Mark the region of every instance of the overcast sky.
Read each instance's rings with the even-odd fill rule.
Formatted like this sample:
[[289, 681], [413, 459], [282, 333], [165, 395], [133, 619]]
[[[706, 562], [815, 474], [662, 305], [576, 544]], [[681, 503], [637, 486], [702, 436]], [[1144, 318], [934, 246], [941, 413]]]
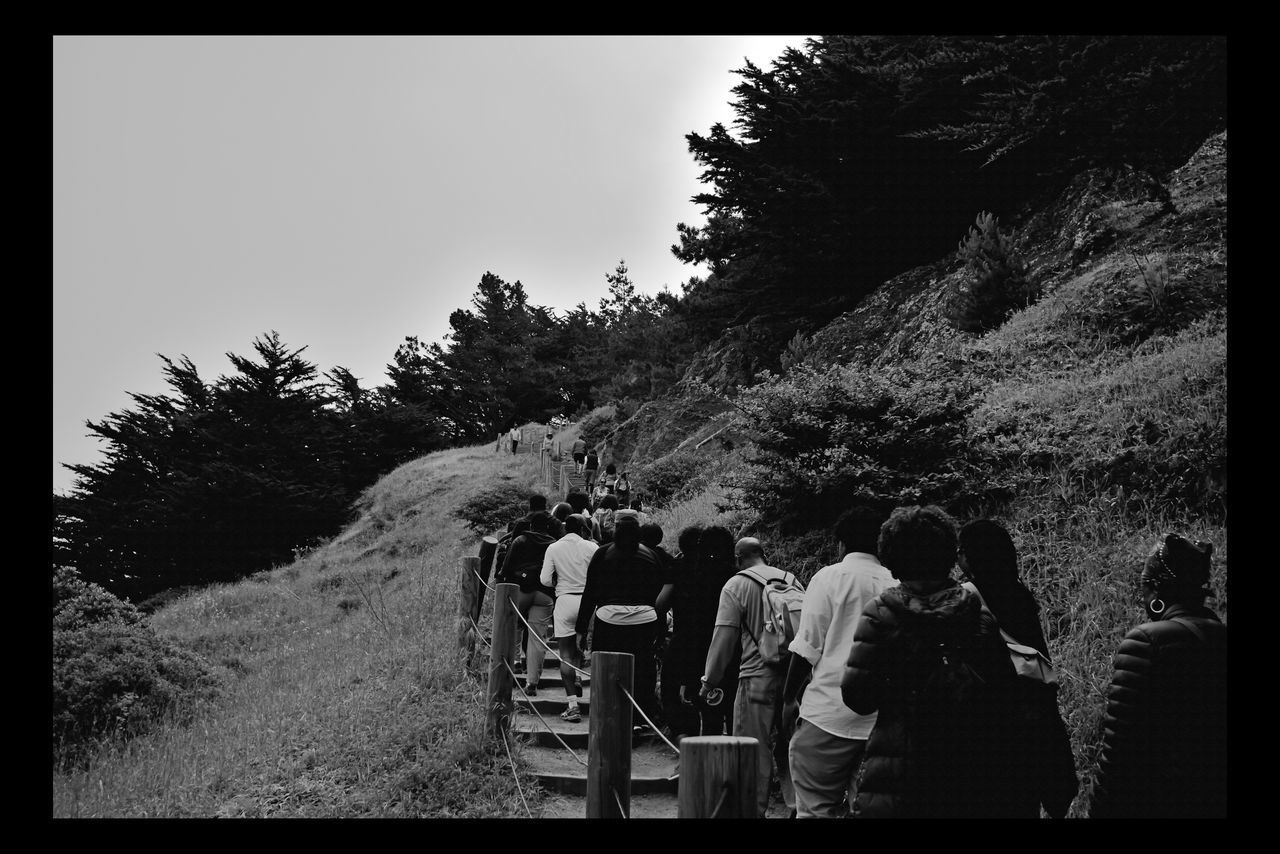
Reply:
[[641, 292], [674, 291], [703, 270], [680, 264], [670, 253], [678, 224], [705, 221], [690, 197], [704, 189], [684, 136], [733, 119], [730, 102], [744, 56], [765, 68], [789, 45], [802, 48], [805, 36], [152, 37], [56, 37], [53, 41], [53, 487], [68, 492], [74, 477], [61, 463], [100, 463], [100, 445], [83, 423], [132, 406], [128, 393], [167, 393], [159, 355], [191, 358], [207, 383], [234, 371], [225, 353], [252, 356], [252, 340], [272, 330], [323, 372], [343, 365], [370, 387], [385, 383], [385, 367], [406, 335], [441, 341], [450, 311], [466, 305], [485, 271], [523, 284], [532, 302], [565, 310], [584, 300], [592, 308], [606, 292], [605, 278], [623, 258]]

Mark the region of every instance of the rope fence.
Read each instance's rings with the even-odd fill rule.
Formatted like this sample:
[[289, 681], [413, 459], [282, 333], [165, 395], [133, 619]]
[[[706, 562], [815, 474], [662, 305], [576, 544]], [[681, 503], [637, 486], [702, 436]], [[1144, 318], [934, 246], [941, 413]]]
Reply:
[[491, 648], [491, 643], [489, 639], [485, 638], [480, 628], [473, 618], [468, 615], [468, 619], [475, 631], [477, 637], [487, 648]]
[[481, 585], [490, 591], [496, 593], [496, 588], [485, 581], [485, 579], [479, 575], [479, 573], [472, 569], [472, 574], [480, 581]]
[[529, 622], [520, 613], [513, 600], [508, 599], [516, 615], [528, 630], [530, 635], [545, 649], [582, 677], [589, 677], [591, 673], [574, 665], [570, 662], [560, 659], [559, 653], [548, 645]]
[[510, 762], [513, 774], [513, 779], [515, 783], [527, 816], [531, 818], [532, 814], [529, 808], [520, 784], [518, 772], [507, 739], [505, 732], [499, 731]]
[[681, 754], [679, 750], [658, 728], [645, 713], [641, 708], [630, 692], [620, 683], [616, 683], [618, 687], [631, 703], [634, 708], [646, 722], [653, 731], [678, 755]]
[[514, 671], [507, 662], [503, 661], [504, 666], [512, 674], [513, 682], [527, 701], [529, 701], [529, 707], [552, 735], [573, 757], [580, 765], [587, 766], [587, 762], [579, 757], [577, 753], [560, 737], [537, 709], [525, 691], [523, 687], [519, 685]]

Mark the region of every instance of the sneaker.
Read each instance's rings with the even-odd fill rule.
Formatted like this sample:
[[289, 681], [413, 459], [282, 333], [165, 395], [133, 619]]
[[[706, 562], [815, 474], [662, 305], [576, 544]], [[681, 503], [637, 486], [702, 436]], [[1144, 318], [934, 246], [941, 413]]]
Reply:
[[526, 685], [524, 689], [526, 696], [532, 697], [537, 696], [538, 690], [538, 685], [530, 684]]
[[576, 707], [571, 707], [561, 713], [561, 718], [565, 721], [571, 723], [577, 723], [581, 722], [580, 708]]

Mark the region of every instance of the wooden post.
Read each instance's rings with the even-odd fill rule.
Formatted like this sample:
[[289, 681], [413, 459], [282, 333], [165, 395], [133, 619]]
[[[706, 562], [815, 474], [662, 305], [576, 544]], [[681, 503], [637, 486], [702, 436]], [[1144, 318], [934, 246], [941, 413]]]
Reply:
[[630, 806], [633, 705], [619, 686], [634, 694], [633, 682], [634, 656], [628, 653], [593, 652], [591, 671], [591, 705], [589, 717], [586, 818], [630, 818]]
[[514, 647], [518, 617], [514, 602], [519, 592], [519, 585], [510, 583], [499, 583], [495, 589], [494, 617], [487, 699], [488, 707], [485, 731], [487, 735], [507, 732], [513, 706], [511, 696], [513, 679], [509, 667], [512, 663], [512, 651]]
[[[680, 741], [680, 769], [677, 818], [755, 818], [757, 809], [756, 764], [757, 739], [733, 736], [688, 736]], [[592, 709], [594, 713], [595, 696], [593, 692]]]
[[478, 558], [479, 564], [478, 571], [483, 583], [479, 584], [472, 614], [472, 618], [478, 623], [480, 618], [486, 588], [493, 566], [499, 541], [496, 536], [488, 535], [483, 538], [480, 545]]
[[477, 557], [462, 557], [459, 581], [460, 587], [460, 600], [458, 620], [458, 647], [463, 656], [463, 660], [469, 665], [475, 652], [477, 640], [477, 633], [473, 621], [477, 620], [480, 592], [483, 588], [477, 574], [481, 559]]

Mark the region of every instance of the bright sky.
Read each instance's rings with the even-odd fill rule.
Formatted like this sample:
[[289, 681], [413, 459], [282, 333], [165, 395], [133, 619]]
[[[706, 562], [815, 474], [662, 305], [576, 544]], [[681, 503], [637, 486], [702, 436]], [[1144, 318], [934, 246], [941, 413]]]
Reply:
[[101, 462], [100, 445], [83, 424], [132, 406], [128, 393], [166, 393], [159, 355], [191, 358], [207, 383], [233, 371], [226, 352], [252, 357], [252, 340], [272, 330], [323, 372], [343, 365], [369, 388], [385, 383], [385, 367], [406, 335], [437, 342], [447, 332], [449, 312], [468, 303], [484, 272], [523, 284], [532, 302], [566, 310], [581, 301], [594, 308], [606, 292], [605, 276], [624, 258], [637, 289], [652, 294], [706, 271], [682, 265], [670, 254], [678, 223], [701, 224], [705, 218], [689, 198], [704, 189], [684, 136], [734, 119], [729, 105], [744, 56], [765, 68], [788, 46], [803, 47], [805, 36], [688, 36], [55, 37], [53, 41], [53, 488], [66, 493], [75, 477], [60, 464]]

